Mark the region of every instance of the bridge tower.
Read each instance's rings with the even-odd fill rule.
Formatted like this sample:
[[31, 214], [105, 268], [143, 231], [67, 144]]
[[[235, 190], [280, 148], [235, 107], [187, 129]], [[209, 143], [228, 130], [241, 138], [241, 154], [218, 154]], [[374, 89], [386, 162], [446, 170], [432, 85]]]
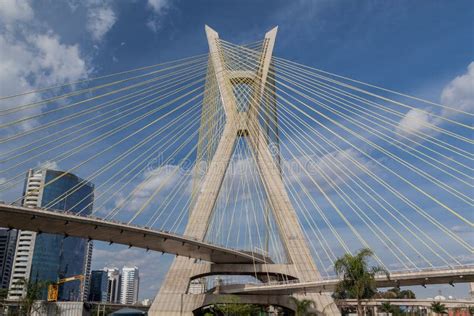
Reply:
[[[265, 89], [269, 90], [268, 83], [271, 79], [271, 59], [277, 31], [277, 26], [266, 34], [253, 67], [238, 70], [228, 66], [232, 57], [228, 56], [217, 32], [207, 26], [205, 27], [210, 53], [210, 59], [208, 73], [215, 80], [221, 105], [225, 114], [224, 127], [196, 197], [184, 235], [204, 240], [218, 195], [238, 137], [245, 137], [253, 154], [262, 183], [275, 220], [287, 260], [285, 264], [217, 264], [197, 262], [197, 260], [179, 257], [175, 259], [149, 311], [149, 315], [192, 315], [194, 310], [219, 301], [219, 293], [190, 294], [189, 289], [191, 281], [204, 276], [219, 275], [257, 275], [261, 280], [295, 279], [302, 282], [319, 280], [320, 275], [312, 257], [296, 214], [282, 180], [278, 158], [274, 157], [269, 144], [269, 132], [262, 124], [260, 118], [262, 103], [269, 102], [268, 93], [264, 93]], [[291, 304], [288, 296], [263, 295], [240, 295], [240, 303], [256, 303], [276, 305], [291, 308]], [[321, 314], [338, 315], [339, 312], [331, 297], [325, 294], [308, 293], [304, 298], [311, 299], [317, 304], [316, 308]], [[250, 86], [248, 105], [243, 107], [236, 96], [234, 86], [242, 83]]]

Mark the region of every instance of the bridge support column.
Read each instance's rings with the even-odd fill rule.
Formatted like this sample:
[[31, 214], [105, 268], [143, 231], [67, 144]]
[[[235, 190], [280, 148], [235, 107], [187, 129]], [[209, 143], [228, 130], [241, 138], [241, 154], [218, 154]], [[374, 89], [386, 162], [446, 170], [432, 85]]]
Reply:
[[[217, 32], [206, 26], [206, 31], [210, 52], [210, 59], [218, 91], [226, 119], [224, 130], [203, 181], [184, 234], [204, 241], [215, 204], [238, 137], [247, 137], [262, 182], [277, 225], [279, 233], [293, 277], [303, 282], [320, 280], [320, 275], [314, 263], [296, 214], [281, 178], [280, 169], [270, 151], [267, 136], [260, 122], [260, 106], [264, 97], [267, 79], [269, 72], [277, 27], [266, 33], [264, 43], [256, 62], [255, 69], [249, 70], [229, 70], [229, 66], [226, 62], [225, 49], [221, 46]], [[193, 279], [197, 264], [196, 260], [179, 257], [175, 259], [149, 311], [149, 315], [191, 315], [196, 308], [218, 302], [219, 297], [213, 294], [189, 294], [189, 282]], [[314, 300], [316, 307], [315, 312], [326, 315], [340, 315], [339, 310], [330, 296], [312, 293], [303, 298]], [[243, 80], [252, 86], [252, 96], [246, 111], [237, 108], [237, 98], [233, 91], [234, 82]], [[255, 295], [240, 295], [241, 303], [269, 304], [288, 306], [289, 296]], [[239, 274], [238, 267], [223, 274]], [[271, 262], [265, 265], [271, 267]]]

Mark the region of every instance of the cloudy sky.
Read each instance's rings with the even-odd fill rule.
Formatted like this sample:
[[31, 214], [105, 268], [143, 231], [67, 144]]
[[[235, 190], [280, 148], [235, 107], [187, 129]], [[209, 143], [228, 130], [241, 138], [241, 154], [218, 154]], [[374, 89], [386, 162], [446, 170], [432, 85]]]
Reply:
[[[271, 1], [213, 1], [145, 0], [121, 1], [78, 0], [56, 1], [0, 0], [0, 97], [44, 87], [57, 85], [204, 53], [208, 50], [203, 25], [208, 24], [219, 32], [221, 38], [238, 43], [252, 42], [261, 39], [264, 33], [274, 26], [279, 26], [274, 55], [342, 75], [469, 111], [474, 108], [474, 43], [472, 39], [474, 24], [474, 5], [472, 1], [362, 1]], [[140, 298], [154, 297], [172, 257], [114, 245], [110, 246], [98, 242], [94, 253], [93, 268], [108, 266], [138, 265], [142, 278]], [[407, 135], [420, 131], [424, 123], [441, 124], [433, 114], [452, 118], [449, 112], [430, 112], [432, 108], [423, 108], [427, 111], [411, 110], [399, 121], [397, 132]], [[445, 286], [442, 293], [463, 296], [467, 288], [462, 286], [454, 288]], [[15, 101], [21, 104], [37, 101], [38, 96], [26, 95]], [[319, 161], [336, 160], [344, 164], [344, 158], [329, 154], [321, 157]], [[430, 296], [437, 294], [438, 287], [419, 290], [421, 295]], [[27, 130], [39, 122], [25, 121], [18, 130]], [[28, 111], [28, 115], [40, 114], [45, 108], [37, 107]], [[353, 151], [346, 149], [349, 154], [363, 162], [363, 158]], [[1, 107], [10, 108], [13, 103], [3, 102]], [[150, 196], [145, 189], [138, 198]], [[158, 176], [150, 187], [160, 182]], [[456, 226], [462, 233], [465, 227]], [[166, 168], [159, 176], [170, 171]], [[53, 162], [51, 167], [59, 167]]]

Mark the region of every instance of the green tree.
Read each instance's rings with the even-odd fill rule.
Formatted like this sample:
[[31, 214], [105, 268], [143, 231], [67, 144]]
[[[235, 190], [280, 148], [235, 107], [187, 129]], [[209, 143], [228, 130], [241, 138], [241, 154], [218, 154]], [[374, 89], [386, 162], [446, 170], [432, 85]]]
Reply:
[[448, 311], [445, 305], [439, 302], [434, 302], [431, 304], [431, 308], [432, 312], [433, 312], [439, 315], [447, 314], [448, 312]]
[[389, 313], [392, 312], [392, 304], [391, 306], [390, 302], [384, 302], [384, 304], [383, 302], [379, 308], [380, 311], [385, 313]]
[[290, 298], [295, 306], [296, 307], [295, 316], [307, 316], [314, 315], [314, 313], [310, 313], [309, 310], [312, 306], [316, 306], [313, 300], [306, 299], [298, 300], [298, 299], [294, 297], [290, 297]]
[[416, 299], [416, 296], [414, 292], [410, 290], [404, 290], [400, 291], [398, 298], [403, 299]]
[[376, 298], [395, 299], [415, 299], [416, 297], [415, 293], [413, 291], [409, 290], [401, 290], [398, 288], [393, 288], [383, 292], [378, 292], [375, 296]]
[[258, 305], [248, 304], [244, 304], [240, 302], [240, 298], [238, 296], [230, 295], [226, 295], [221, 297], [218, 302], [214, 304], [214, 310], [221, 313], [226, 316], [249, 316], [258, 311], [259, 307]]
[[384, 272], [389, 277], [388, 271], [379, 266], [368, 267], [368, 260], [373, 254], [372, 250], [368, 248], [363, 248], [356, 255], [346, 254], [335, 261], [334, 268], [337, 275], [343, 278], [336, 286], [333, 296], [336, 299], [357, 299], [357, 312], [359, 316], [363, 316], [362, 300], [372, 298], [377, 292], [375, 277], [376, 273]]
[[30, 316], [34, 311], [38, 312], [44, 308], [44, 303], [35, 304], [35, 302], [41, 298], [42, 293], [48, 286], [51, 282], [43, 281], [31, 282], [23, 277], [13, 285], [25, 288], [25, 295], [19, 300], [20, 310], [20, 315], [25, 315]]

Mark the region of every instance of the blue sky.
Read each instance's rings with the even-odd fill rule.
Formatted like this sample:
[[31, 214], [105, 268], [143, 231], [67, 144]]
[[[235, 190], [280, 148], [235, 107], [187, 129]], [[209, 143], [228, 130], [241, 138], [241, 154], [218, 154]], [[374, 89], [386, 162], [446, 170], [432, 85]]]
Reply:
[[[208, 49], [203, 25], [208, 24], [219, 32], [221, 38], [236, 43], [252, 42], [261, 39], [264, 33], [274, 26], [279, 26], [274, 55], [339, 74], [434, 101], [440, 102], [442, 92], [456, 77], [465, 75], [474, 55], [474, 3], [470, 1], [356, 1], [188, 1], [166, 0], [118, 1], [26, 1], [0, 0], [0, 95], [8, 95], [41, 87], [75, 81], [80, 78], [97, 76], [205, 53]], [[142, 271], [141, 297], [153, 297], [172, 257], [97, 243], [93, 267], [100, 268], [106, 265], [136, 264]], [[453, 287], [445, 286], [442, 293], [465, 296], [466, 286]], [[437, 295], [437, 289], [433, 287], [426, 290], [420, 288], [420, 294], [430, 296]], [[466, 97], [457, 95], [454, 100], [473, 100], [471, 94]], [[26, 96], [21, 103], [33, 101]], [[62, 168], [68, 168], [67, 164], [58, 164]], [[468, 208], [463, 214], [472, 215]], [[34, 160], [33, 167], [40, 162]]]

